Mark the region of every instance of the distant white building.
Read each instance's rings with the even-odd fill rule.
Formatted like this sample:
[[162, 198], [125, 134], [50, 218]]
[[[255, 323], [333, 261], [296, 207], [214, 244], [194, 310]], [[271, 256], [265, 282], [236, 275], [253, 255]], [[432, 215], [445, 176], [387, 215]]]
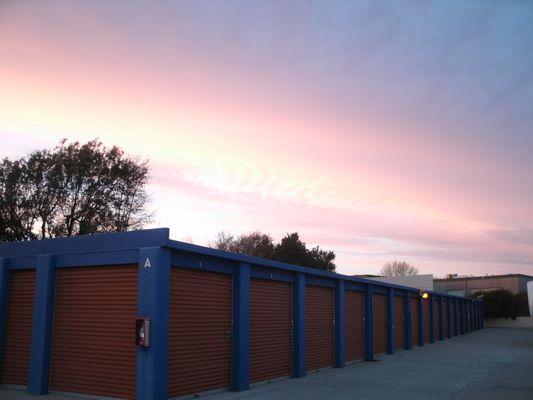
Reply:
[[398, 277], [370, 276], [364, 276], [365, 279], [367, 279], [394, 284], [409, 287], [420, 289], [433, 291], [433, 274], [425, 274], [423, 275], [406, 276]]

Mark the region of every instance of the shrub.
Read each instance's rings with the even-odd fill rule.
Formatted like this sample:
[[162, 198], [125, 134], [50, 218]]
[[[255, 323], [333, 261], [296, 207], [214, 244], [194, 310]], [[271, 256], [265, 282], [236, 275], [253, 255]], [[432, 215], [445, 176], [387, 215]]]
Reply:
[[496, 291], [484, 292], [475, 292], [472, 297], [477, 298], [482, 296], [484, 303], [484, 318], [503, 318], [507, 319], [509, 318], [516, 319], [518, 314], [517, 297], [509, 291], [504, 289], [494, 290]]

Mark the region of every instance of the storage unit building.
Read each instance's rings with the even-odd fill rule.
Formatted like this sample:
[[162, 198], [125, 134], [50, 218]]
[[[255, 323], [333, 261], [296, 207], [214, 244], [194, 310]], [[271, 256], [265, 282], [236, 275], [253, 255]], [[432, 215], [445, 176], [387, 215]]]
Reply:
[[[40, 395], [51, 392], [109, 398], [151, 400], [196, 395], [219, 390], [246, 390], [254, 383], [289, 377], [300, 378], [321, 368], [342, 367], [355, 360], [372, 360], [375, 356], [418, 345], [430, 330], [430, 303], [438, 305], [431, 314], [445, 319], [447, 303], [450, 298], [450, 323], [462, 331], [481, 328], [479, 301], [444, 295], [439, 306], [431, 292], [429, 300], [422, 300], [416, 289], [225, 252], [170, 240], [167, 228], [71, 238], [0, 244], [0, 384], [4, 387], [24, 387], [29, 394]], [[437, 330], [440, 322], [432, 321]]]

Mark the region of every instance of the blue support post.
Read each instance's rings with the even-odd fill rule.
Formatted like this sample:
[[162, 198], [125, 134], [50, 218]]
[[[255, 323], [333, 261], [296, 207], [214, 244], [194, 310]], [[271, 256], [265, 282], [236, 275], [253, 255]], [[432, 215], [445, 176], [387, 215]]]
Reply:
[[454, 308], [454, 335], [459, 335], [460, 333], [460, 311], [457, 298], [453, 300]]
[[419, 346], [424, 346], [425, 342], [424, 327], [424, 320], [423, 303], [423, 299], [419, 297], [417, 300], [418, 302], [418, 306], [419, 326], [418, 325], [419, 333]]
[[481, 309], [480, 317], [481, 319], [481, 329], [485, 328], [484, 327], [484, 302], [482, 301], [480, 305]]
[[170, 251], [159, 247], [145, 247], [139, 249], [138, 264], [138, 316], [150, 318], [150, 342], [149, 347], [137, 347], [136, 378], [136, 398], [146, 400], [168, 399], [168, 339], [170, 280]]
[[9, 285], [10, 279], [9, 260], [0, 256], [0, 369], [3, 364], [4, 344], [6, 332], [7, 317], [9, 297]]
[[387, 353], [391, 355], [394, 351], [393, 345], [394, 325], [394, 308], [393, 304], [394, 298], [394, 293], [392, 288], [387, 288]]
[[32, 332], [28, 376], [27, 393], [35, 395], [42, 395], [49, 392], [50, 367], [52, 339], [53, 320], [55, 296], [55, 269], [54, 256], [50, 255], [37, 255], [36, 275]]
[[466, 321], [465, 325], [466, 327], [466, 333], [470, 333], [471, 332], [470, 325], [471, 316], [470, 313], [470, 304], [469, 300], [465, 300], [465, 307], [466, 313], [465, 311]]
[[439, 319], [438, 318], [439, 326], [439, 340], [444, 340], [443, 320], [444, 316], [443, 315], [443, 303], [444, 299], [445, 298], [441, 297], [439, 299], [438, 309]]
[[470, 313], [472, 316], [472, 321], [471, 326], [472, 324], [472, 332], [476, 330], [476, 305], [474, 301], [472, 301], [474, 300], [470, 301], [470, 309], [473, 311]]
[[370, 361], [374, 359], [373, 343], [373, 287], [370, 283], [365, 286], [364, 299], [364, 313], [365, 311], [364, 322], [365, 346], [364, 351], [365, 355], [364, 359], [367, 361]]
[[473, 321], [472, 323], [473, 327], [473, 331], [477, 330], [477, 305], [475, 301], [473, 301], [472, 303], [472, 307], [473, 313], [472, 311]]
[[472, 329], [474, 332], [477, 328], [476, 327], [476, 315], [477, 317], [476, 309], [475, 305], [476, 307], [475, 301], [472, 301], [471, 305], [472, 311]]
[[412, 320], [410, 302], [410, 295], [409, 291], [405, 291], [404, 296], [404, 301], [405, 323], [405, 349], [412, 349], [413, 345], [412, 340]]
[[345, 284], [344, 280], [340, 279], [337, 282], [335, 293], [335, 364], [335, 368], [343, 368], [345, 365], [345, 321], [344, 317], [345, 311]]
[[448, 297], [446, 297], [446, 306], [447, 304], [446, 311], [446, 325], [448, 328], [446, 333], [446, 337], [451, 338], [452, 336], [451, 314], [450, 307], [450, 298]]
[[293, 298], [293, 376], [296, 378], [301, 378], [306, 376], [306, 344], [305, 321], [305, 301], [306, 277], [304, 273], [298, 273], [295, 277], [294, 281]]
[[434, 306], [435, 296], [431, 295], [429, 299], [429, 317], [430, 321], [429, 325], [430, 329], [430, 342], [434, 344], [435, 338], [435, 332], [436, 330], [434, 324], [435, 319], [434, 316]]
[[464, 302], [461, 298], [459, 301], [458, 307], [459, 305], [459, 322], [460, 334], [463, 335], [465, 334], [465, 325], [464, 323], [465, 319], [465, 315]]
[[234, 282], [233, 309], [233, 328], [232, 345], [233, 349], [232, 366], [232, 390], [237, 391], [241, 391], [249, 389], [249, 335], [250, 313], [250, 280], [251, 268], [249, 264], [245, 263], [241, 263], [235, 275]]

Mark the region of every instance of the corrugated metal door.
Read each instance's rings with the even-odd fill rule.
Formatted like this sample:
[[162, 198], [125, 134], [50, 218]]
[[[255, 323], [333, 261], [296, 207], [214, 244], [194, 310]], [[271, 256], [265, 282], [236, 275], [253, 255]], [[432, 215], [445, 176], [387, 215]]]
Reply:
[[28, 366], [30, 355], [32, 324], [34, 305], [35, 283], [35, 269], [31, 270], [15, 270], [11, 271], [7, 319], [5, 335], [3, 365], [0, 371], [1, 377], [0, 382], [4, 384], [19, 385], [26, 386], [28, 374]]
[[434, 336], [434, 340], [438, 340], [440, 339], [439, 318], [439, 304], [440, 300], [434, 299], [433, 306], [433, 318]]
[[419, 344], [419, 320], [418, 303], [418, 299], [414, 298], [410, 298], [410, 304], [411, 310], [410, 308], [411, 316], [411, 323], [412, 345], [414, 346], [418, 346]]
[[403, 349], [405, 346], [405, 302], [403, 297], [398, 296], [394, 296], [394, 327], [393, 331], [394, 337], [394, 349], [397, 350]]
[[442, 305], [443, 314], [442, 318], [443, 322], [443, 334], [445, 339], [449, 337], [448, 326], [448, 302], [447, 300], [443, 300], [443, 307]]
[[430, 304], [429, 300], [425, 299], [422, 300], [424, 317], [423, 316], [424, 332], [424, 341], [426, 344], [430, 342]]
[[199, 393], [213, 389], [230, 388], [231, 382], [232, 279], [229, 275], [172, 267], [171, 272], [169, 330], [168, 397]]
[[467, 302], [465, 302], [465, 306], [466, 324], [466, 331], [467, 333], [470, 332], [470, 314], [469, 303]]
[[387, 352], [387, 299], [386, 295], [380, 294], [374, 294], [373, 299], [373, 311], [374, 313], [373, 318], [374, 340], [374, 354], [377, 355], [382, 354]]
[[51, 373], [51, 390], [130, 399], [135, 399], [136, 369], [135, 323], [137, 308], [138, 266], [103, 266], [99, 267], [62, 268], [57, 270]]
[[331, 288], [312, 286], [306, 286], [306, 293], [306, 366], [308, 371], [316, 370], [321, 368], [333, 366], [334, 362], [334, 304], [333, 291]]
[[250, 382], [258, 382], [280, 377], [292, 376], [292, 287], [290, 283], [257, 279], [252, 279], [250, 297]]
[[457, 336], [458, 334], [458, 321], [456, 320], [456, 316], [455, 307], [454, 303], [450, 303], [450, 320], [452, 328], [452, 334], [453, 336]]
[[347, 362], [348, 362], [364, 359], [364, 301], [363, 292], [347, 291], [345, 293], [345, 357]]
[[[462, 302], [458, 302], [457, 305], [458, 323], [457, 321], [459, 331], [457, 332], [461, 333], [461, 331], [466, 334], [465, 317], [464, 319], [465, 314], [463, 309], [463, 305]], [[462, 326], [462, 331], [461, 329]]]

